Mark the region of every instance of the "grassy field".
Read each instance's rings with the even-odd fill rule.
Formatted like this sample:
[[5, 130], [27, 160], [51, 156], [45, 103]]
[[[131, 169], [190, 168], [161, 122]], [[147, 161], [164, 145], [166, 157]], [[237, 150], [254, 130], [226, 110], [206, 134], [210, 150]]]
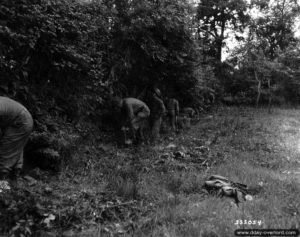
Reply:
[[[155, 147], [145, 146], [134, 148], [118, 148], [114, 143], [107, 144], [94, 140], [82, 145], [74, 159], [59, 176], [52, 176], [37, 169], [33, 175], [39, 183], [18, 190], [20, 196], [26, 192], [28, 205], [21, 208], [28, 210], [34, 199], [35, 211], [41, 212], [39, 216], [34, 216], [18, 222], [20, 226], [10, 233], [25, 233], [27, 227], [38, 236], [150, 236], [175, 237], [179, 236], [192, 237], [232, 237], [236, 229], [281, 228], [300, 228], [300, 111], [293, 109], [276, 109], [270, 114], [264, 109], [222, 107], [204, 116], [189, 131], [183, 131], [177, 136], [165, 135], [161, 143]], [[252, 201], [241, 202], [238, 207], [231, 198], [218, 198], [207, 194], [202, 188], [204, 180], [212, 174], [223, 175], [234, 181], [246, 184], [259, 190]]]
[[[234, 236], [234, 230], [240, 228], [299, 228], [300, 219], [299, 215], [300, 207], [300, 164], [299, 153], [300, 137], [299, 128], [300, 122], [299, 111], [278, 109], [274, 110], [272, 114], [268, 114], [265, 109], [256, 110], [247, 108], [221, 108], [212, 115], [203, 119], [187, 133], [179, 137], [175, 143], [179, 148], [189, 154], [196, 146], [208, 144], [209, 150], [208, 154], [203, 155], [211, 162], [205, 169], [196, 169], [193, 163], [186, 162], [187, 169], [178, 171], [168, 170], [167, 174], [158, 177], [160, 185], [155, 186], [155, 193], [162, 189], [163, 194], [158, 200], [158, 208], [155, 214], [156, 222], [152, 229], [146, 236]], [[203, 195], [201, 188], [205, 178], [212, 174], [217, 174], [225, 176], [234, 181], [246, 184], [252, 187], [261, 187], [260, 192], [253, 197], [253, 201], [244, 202], [238, 207], [229, 199], [221, 199]], [[258, 223], [252, 225], [239, 223], [244, 220]], [[151, 182], [152, 178], [144, 177]]]

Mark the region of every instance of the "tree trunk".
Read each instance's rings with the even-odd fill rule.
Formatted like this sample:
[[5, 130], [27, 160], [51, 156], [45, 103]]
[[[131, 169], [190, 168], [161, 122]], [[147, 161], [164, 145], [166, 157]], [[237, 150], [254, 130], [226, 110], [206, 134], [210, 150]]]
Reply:
[[[217, 58], [221, 63], [222, 57], [222, 50], [224, 38], [225, 28], [226, 22], [224, 19], [221, 24], [221, 32], [219, 36], [216, 40], [217, 40]], [[222, 12], [222, 15], [224, 15], [224, 12]]]
[[222, 40], [218, 39], [215, 41], [217, 41], [216, 44], [216, 58], [220, 63], [222, 59], [222, 42], [223, 44]]
[[272, 78], [268, 77], [268, 96], [269, 94], [268, 103], [268, 113], [271, 113], [271, 108], [272, 98], [271, 83], [271, 79]]
[[261, 91], [261, 79], [260, 81], [257, 75], [257, 72], [256, 71], [254, 72], [256, 81], [258, 82], [257, 87], [257, 94], [256, 103], [256, 107], [258, 107], [259, 99], [260, 101]]

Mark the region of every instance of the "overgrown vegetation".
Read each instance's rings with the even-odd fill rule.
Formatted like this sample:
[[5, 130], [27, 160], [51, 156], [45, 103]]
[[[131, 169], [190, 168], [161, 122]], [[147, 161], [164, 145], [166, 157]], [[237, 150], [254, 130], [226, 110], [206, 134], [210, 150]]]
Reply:
[[[299, 41], [294, 34], [294, 22], [299, 18], [299, 5], [297, 1], [289, 0], [272, 1], [266, 0], [253, 1], [235, 0], [208, 0], [193, 4], [187, 0], [101, 0], [97, 1], [63, 0], [2, 0], [0, 4], [0, 93], [22, 102], [33, 115], [35, 126], [25, 152], [29, 174], [38, 180], [38, 185], [20, 187], [8, 194], [1, 194], [0, 203], [0, 223], [6, 223], [0, 232], [17, 236], [34, 234], [43, 236], [52, 231], [59, 235], [71, 228], [70, 236], [84, 228], [93, 230], [86, 235], [137, 233], [140, 237], [147, 234], [173, 236], [199, 236], [200, 230], [205, 237], [213, 233], [205, 232], [204, 223], [214, 225], [207, 219], [216, 217], [200, 213], [216, 201], [217, 205], [210, 209], [212, 213], [225, 205], [214, 199], [201, 203], [205, 195], [200, 186], [204, 178], [204, 173], [197, 173], [223, 164], [214, 170], [228, 176], [224, 169], [231, 169], [242, 182], [258, 182], [257, 174], [283, 188], [286, 184], [267, 174], [266, 168], [276, 169], [283, 165], [278, 156], [270, 152], [269, 144], [264, 137], [254, 136], [263, 127], [257, 127], [247, 120], [241, 122], [229, 116], [223, 119], [223, 115], [231, 112], [243, 120], [243, 111], [220, 111], [214, 124], [208, 116], [192, 135], [181, 134], [176, 138], [167, 136], [161, 147], [117, 148], [112, 126], [120, 117], [112, 118], [110, 100], [112, 94], [142, 98], [150, 87], [157, 86], [163, 95], [178, 98], [181, 107], [191, 107], [201, 115], [217, 102], [252, 105], [269, 104], [270, 112], [273, 105], [300, 104], [300, 52]], [[222, 224], [213, 231], [217, 233], [232, 233], [222, 213], [217, 219]], [[223, 55], [229, 41], [236, 42], [237, 46], [225, 60]], [[244, 178], [238, 173], [239, 169], [245, 170], [260, 167]], [[277, 198], [273, 203], [285, 210], [291, 210]], [[247, 168], [233, 156], [241, 152]], [[271, 207], [260, 201], [254, 209]], [[278, 226], [284, 227], [284, 218], [276, 219]], [[287, 190], [299, 191], [292, 182]], [[245, 211], [249, 218], [255, 215], [250, 209]], [[293, 209], [298, 213], [300, 207], [293, 203]], [[229, 167], [227, 160], [235, 163], [236, 167]], [[51, 171], [62, 171], [52, 177]], [[235, 210], [232, 219], [241, 214]], [[275, 185], [270, 187], [269, 193], [275, 191]], [[270, 119], [261, 110], [263, 119]], [[256, 118], [256, 112], [250, 110], [251, 115]], [[44, 170], [31, 169], [37, 165]]]
[[[154, 85], [159, 87], [165, 95], [177, 97], [182, 105], [193, 106], [197, 109], [204, 108], [216, 98], [242, 96], [249, 103], [256, 100], [256, 93], [267, 94], [272, 92], [274, 99], [279, 93], [281, 98], [293, 102], [298, 102], [297, 88], [298, 62], [297, 40], [293, 34], [294, 20], [298, 17], [299, 7], [295, 1], [278, 1], [274, 4], [267, 1], [254, 1], [250, 4], [242, 0], [222, 1], [202, 1], [197, 6], [183, 0], [169, 1], [130, 1], [126, 0], [90, 1], [48, 0], [26, 1], [5, 1], [1, 2], [0, 17], [1, 53], [0, 66], [2, 91], [24, 103], [38, 121], [41, 114], [45, 113], [53, 117], [58, 116], [71, 120], [92, 119], [95, 123], [109, 108], [108, 99], [111, 92], [123, 96], [141, 96], [145, 90]], [[219, 64], [228, 36], [242, 42], [242, 46], [233, 54], [226, 64]], [[253, 18], [250, 13], [253, 9], [262, 13], [261, 17]], [[279, 19], [274, 23], [273, 18]]]
[[[272, 105], [298, 104], [299, 100], [299, 96], [297, 91], [299, 91], [299, 39], [295, 38], [294, 33], [294, 23], [299, 15], [299, 4], [295, 1], [287, 1], [286, 0], [273, 2], [265, 1], [253, 1], [255, 10], [262, 14], [251, 20], [248, 25], [248, 31], [246, 39], [231, 55], [228, 61], [231, 65], [230, 71], [231, 75], [226, 83], [226, 93], [232, 97], [235, 102], [239, 103], [256, 104], [257, 107], [260, 103]], [[296, 89], [292, 91], [291, 87]]]
[[[39, 169], [31, 170], [30, 175], [37, 179], [37, 183], [29, 185], [25, 183], [7, 193], [0, 193], [1, 216], [0, 214], [2, 233], [46, 236], [50, 234], [58, 236], [106, 236], [113, 235], [136, 236], [166, 235], [177, 236], [197, 236], [201, 233], [214, 233], [219, 236], [231, 236], [236, 228], [299, 228], [299, 204], [296, 199], [299, 195], [298, 146], [300, 136], [297, 129], [299, 123], [299, 113], [294, 110], [275, 110], [271, 116], [266, 109], [220, 108], [211, 115], [204, 116], [194, 128], [175, 138], [166, 136], [161, 144], [154, 148], [148, 146], [137, 148], [118, 148], [112, 144], [94, 143], [88, 142], [83, 145], [63, 172], [56, 176]], [[219, 174], [257, 189], [252, 201], [242, 202], [239, 207], [230, 199], [211, 196], [202, 188], [204, 181], [212, 174]], [[261, 225], [235, 224], [237, 220], [261, 220]]]

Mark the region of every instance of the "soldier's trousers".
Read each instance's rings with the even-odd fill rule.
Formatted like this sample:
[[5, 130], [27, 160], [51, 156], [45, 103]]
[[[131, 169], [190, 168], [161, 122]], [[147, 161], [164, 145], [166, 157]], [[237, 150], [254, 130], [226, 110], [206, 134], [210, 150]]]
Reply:
[[161, 116], [159, 117], [153, 118], [152, 123], [151, 133], [152, 137], [152, 142], [158, 141], [157, 140], [159, 137], [161, 124], [162, 122], [162, 118]]
[[177, 124], [176, 119], [177, 115], [174, 113], [176, 112], [170, 111], [168, 115], [169, 119], [170, 127], [171, 125], [171, 129], [174, 133], [177, 129]]
[[15, 120], [8, 126], [3, 129], [3, 133], [0, 139], [0, 176], [6, 176], [12, 171], [22, 168], [23, 164], [23, 150], [26, 144], [33, 127], [33, 121], [31, 115], [25, 108]]
[[132, 132], [135, 139], [136, 136], [136, 132], [138, 131], [139, 133], [139, 137], [143, 142], [144, 138], [144, 134], [145, 124], [147, 121], [148, 116], [149, 118], [149, 113], [145, 112], [147, 111], [142, 111], [137, 114], [132, 121], [132, 126], [133, 130]]

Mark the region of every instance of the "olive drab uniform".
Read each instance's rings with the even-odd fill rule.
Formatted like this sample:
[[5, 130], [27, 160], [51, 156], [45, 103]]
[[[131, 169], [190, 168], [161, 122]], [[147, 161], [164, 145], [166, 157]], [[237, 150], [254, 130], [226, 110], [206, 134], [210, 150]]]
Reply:
[[177, 117], [179, 114], [179, 104], [177, 100], [173, 98], [170, 98], [167, 102], [167, 108], [169, 120], [171, 128], [173, 132], [177, 130], [178, 128], [177, 121]]
[[30, 134], [33, 128], [33, 120], [31, 115], [25, 107], [19, 103], [13, 100], [6, 97], [0, 97], [0, 128], [1, 132], [0, 139], [0, 178], [6, 178], [10, 173], [19, 171], [23, 165], [23, 150], [26, 144]]
[[150, 107], [151, 113], [150, 120], [151, 130], [152, 142], [155, 142], [159, 137], [160, 129], [162, 121], [162, 118], [166, 111], [165, 105], [160, 97], [160, 92], [158, 89], [158, 93], [156, 93], [154, 92], [151, 97]]
[[122, 100], [121, 105], [122, 116], [124, 117], [124, 121], [128, 124], [132, 133], [134, 139], [136, 139], [136, 132], [139, 131], [139, 133], [140, 137], [143, 141], [144, 137], [143, 131], [145, 126], [145, 123], [150, 114], [150, 110], [146, 104], [142, 101], [138, 99], [134, 98], [126, 98]]
[[185, 109], [184, 107], [182, 111], [183, 113], [184, 114], [190, 118], [194, 117], [196, 115], [196, 111], [192, 108], [188, 107], [185, 107]]

